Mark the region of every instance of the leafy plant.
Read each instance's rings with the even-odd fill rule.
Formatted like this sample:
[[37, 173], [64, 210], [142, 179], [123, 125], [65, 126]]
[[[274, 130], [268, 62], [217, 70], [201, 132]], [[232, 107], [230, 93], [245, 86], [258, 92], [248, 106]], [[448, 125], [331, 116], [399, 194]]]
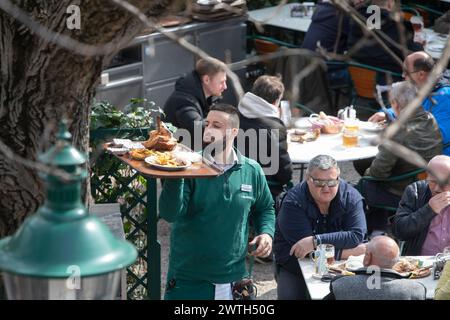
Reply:
[[154, 116], [158, 114], [163, 114], [163, 110], [152, 101], [148, 101], [145, 99], [133, 98], [123, 111], [118, 110], [114, 105], [106, 101], [94, 102], [91, 111], [91, 120], [90, 129], [94, 130], [102, 128], [139, 128], [152, 126]]
[[[94, 134], [90, 137], [97, 137], [90, 140], [92, 162], [91, 171], [91, 189], [92, 195], [97, 203], [119, 202], [121, 206], [121, 211], [123, 215], [124, 231], [128, 240], [132, 242], [137, 248], [142, 250], [147, 244], [147, 233], [149, 228], [146, 224], [147, 216], [145, 205], [136, 199], [145, 197], [146, 179], [140, 176], [130, 179], [136, 173], [128, 166], [120, 162], [110, 154], [103, 152], [101, 144], [114, 138], [127, 138], [141, 140], [146, 140], [148, 137], [146, 129], [153, 126], [155, 117], [164, 113], [154, 102], [150, 102], [144, 99], [131, 99], [129, 104], [121, 111], [107, 101], [95, 102], [92, 107], [90, 129], [102, 133], [98, 135]], [[134, 265], [130, 266], [129, 270], [139, 277], [143, 277], [147, 271], [147, 262], [141, 257]], [[128, 295], [135, 299], [143, 299], [147, 293], [144, 287], [139, 286]], [[136, 282], [134, 277], [127, 276], [129, 290]], [[174, 130], [174, 126], [166, 125], [170, 130]], [[97, 130], [99, 129], [119, 129], [117, 130]], [[137, 129], [135, 130], [123, 130], [125, 129]]]
[[102, 101], [100, 102], [95, 102], [92, 107], [91, 111], [90, 124], [90, 129], [93, 130], [101, 128], [118, 128], [122, 127], [125, 123], [124, 114], [118, 110], [113, 105], [106, 101]]

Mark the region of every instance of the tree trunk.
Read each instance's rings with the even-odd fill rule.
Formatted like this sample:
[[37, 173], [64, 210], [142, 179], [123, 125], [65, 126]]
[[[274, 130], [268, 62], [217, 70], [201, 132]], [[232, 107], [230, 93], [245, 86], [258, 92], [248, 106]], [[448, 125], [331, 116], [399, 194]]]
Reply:
[[[0, 139], [18, 155], [34, 161], [40, 153], [55, 141], [54, 136], [59, 120], [64, 116], [68, 117], [74, 145], [79, 149], [86, 151], [88, 147], [88, 130], [90, 106], [102, 69], [113, 55], [92, 57], [84, 57], [45, 41], [4, 12], [0, 10]], [[108, 1], [101, 0], [77, 1], [72, 0], [32, 1], [21, 0], [14, 3], [28, 12], [30, 17], [55, 32], [67, 35], [81, 42], [96, 45], [123, 39], [132, 40], [142, 27], [140, 22], [122, 9]], [[0, 152], [0, 237], [12, 234], [28, 215], [36, 211], [44, 199], [44, 192], [42, 182], [35, 171], [8, 159]], [[176, 0], [136, 0], [130, 2], [139, 7], [146, 13], [156, 17], [162, 14], [168, 4]], [[69, 30], [66, 26], [66, 19], [71, 15], [66, 13], [67, 7], [72, 4], [79, 5], [81, 14], [81, 30]]]

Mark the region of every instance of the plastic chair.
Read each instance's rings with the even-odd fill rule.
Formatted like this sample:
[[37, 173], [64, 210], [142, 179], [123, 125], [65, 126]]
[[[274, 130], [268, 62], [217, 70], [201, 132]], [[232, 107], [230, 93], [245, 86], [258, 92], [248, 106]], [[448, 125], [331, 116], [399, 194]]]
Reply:
[[354, 105], [358, 109], [363, 109], [368, 110], [372, 112], [377, 112], [379, 107], [373, 108], [362, 106], [358, 106], [357, 102], [359, 98], [363, 98], [373, 100], [375, 101], [375, 89], [377, 82], [377, 77], [384, 74], [388, 74], [394, 77], [401, 77], [401, 74], [384, 69], [367, 65], [365, 64], [353, 62], [348, 62], [348, 68], [353, 85], [352, 102], [350, 103]]
[[269, 41], [261, 39], [254, 39], [254, 43], [256, 51], [259, 55], [263, 55], [268, 54], [274, 52], [278, 50], [280, 46], [279, 45]]
[[411, 17], [415, 15], [416, 16], [420, 16], [420, 13], [415, 9], [409, 6], [402, 5], [401, 8], [403, 15], [404, 20], [406, 21], [410, 21]]
[[[364, 194], [363, 181], [367, 180], [368, 181], [391, 182], [404, 180], [409, 178], [413, 178], [413, 181], [424, 180], [427, 175], [426, 169], [420, 168], [415, 170], [401, 175], [384, 178], [378, 178], [370, 176], [362, 176], [355, 188], [362, 194]], [[393, 212], [397, 212], [397, 207], [393, 207], [381, 205], [371, 205], [371, 207], [382, 209]]]

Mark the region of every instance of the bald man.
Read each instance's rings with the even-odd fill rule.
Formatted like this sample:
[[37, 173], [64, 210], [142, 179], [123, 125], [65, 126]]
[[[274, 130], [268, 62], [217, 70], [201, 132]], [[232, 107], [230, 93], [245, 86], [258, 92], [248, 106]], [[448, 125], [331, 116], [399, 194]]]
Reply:
[[423, 284], [405, 279], [401, 279], [400, 275], [391, 269], [399, 259], [399, 248], [396, 242], [392, 239], [386, 236], [376, 236], [366, 246], [366, 251], [363, 262], [365, 267], [355, 271], [355, 276], [344, 276], [333, 280], [330, 285], [330, 295], [325, 299], [348, 300], [424, 300], [426, 297], [426, 289]]
[[[450, 156], [450, 86], [446, 80], [442, 79], [435, 85], [430, 94], [422, 103], [424, 110], [433, 114], [439, 126], [443, 141], [444, 148], [443, 153], [446, 155]], [[419, 89], [423, 87], [428, 80], [430, 73], [433, 68], [435, 63], [432, 57], [422, 50], [411, 54], [406, 57], [403, 64], [403, 77], [415, 85]], [[378, 122], [384, 120], [387, 116], [382, 112], [378, 112], [368, 119], [369, 121]], [[396, 116], [391, 108], [390, 114]]]
[[398, 245], [394, 240], [389, 237], [385, 236], [375, 236], [370, 242], [366, 244], [366, 252], [364, 258], [363, 263], [365, 267], [373, 266], [377, 266], [382, 269], [392, 269], [392, 268], [398, 260], [400, 254]]
[[450, 185], [449, 181], [450, 171], [450, 157], [444, 155], [440, 155], [431, 159], [428, 165], [428, 175], [427, 180], [415, 182], [407, 187], [403, 195], [394, 219], [392, 228], [394, 236], [401, 240], [405, 241], [404, 255], [434, 255], [437, 253], [442, 252], [445, 247], [450, 246]]

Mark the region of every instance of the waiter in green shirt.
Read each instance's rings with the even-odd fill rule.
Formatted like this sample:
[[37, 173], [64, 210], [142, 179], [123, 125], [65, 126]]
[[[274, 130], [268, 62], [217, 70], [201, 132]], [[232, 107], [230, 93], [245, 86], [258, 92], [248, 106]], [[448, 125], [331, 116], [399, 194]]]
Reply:
[[[223, 174], [214, 178], [180, 179], [167, 179], [164, 184], [159, 203], [160, 217], [172, 223], [170, 254], [165, 299], [232, 299], [232, 284], [248, 276], [245, 261], [249, 244], [254, 247], [253, 256], [266, 257], [271, 253], [275, 219], [273, 201], [263, 171], [258, 163], [243, 156], [232, 147], [239, 130], [239, 117], [235, 107], [225, 104], [217, 104], [211, 108], [206, 119], [203, 140], [206, 146], [203, 152], [204, 157], [208, 158], [223, 169]], [[252, 241], [248, 242], [248, 226], [251, 218], [256, 236]]]

